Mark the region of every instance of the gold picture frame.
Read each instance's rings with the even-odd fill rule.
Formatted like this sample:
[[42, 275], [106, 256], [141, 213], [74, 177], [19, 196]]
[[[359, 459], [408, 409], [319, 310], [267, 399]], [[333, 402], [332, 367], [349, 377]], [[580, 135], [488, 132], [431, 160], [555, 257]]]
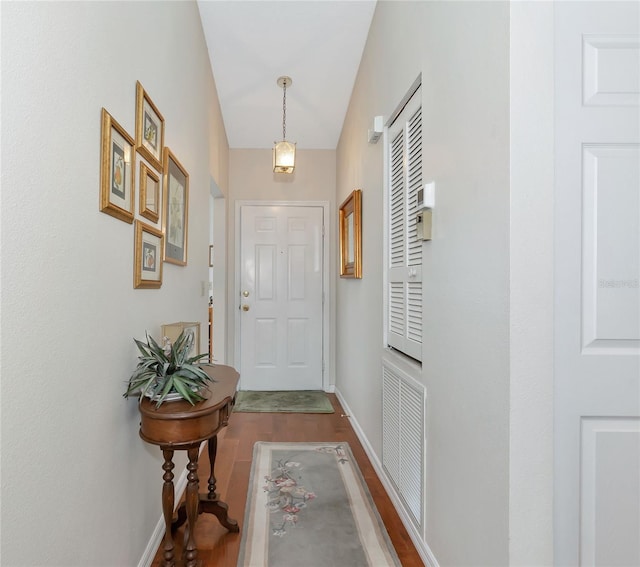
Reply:
[[187, 264], [188, 220], [189, 175], [169, 148], [165, 146], [164, 150], [163, 207], [163, 231], [165, 235], [164, 261], [183, 266]]
[[180, 334], [184, 331], [193, 333], [194, 337], [194, 341], [188, 354], [189, 358], [200, 354], [200, 332], [201, 326], [200, 322], [178, 322], [174, 323], [161, 325], [161, 333], [163, 338], [166, 337], [170, 340], [172, 344], [176, 341]]
[[136, 219], [135, 226], [134, 271], [134, 288], [139, 289], [160, 288], [162, 284], [162, 271], [163, 267], [162, 256], [162, 251], [164, 247], [164, 234], [159, 230]]
[[340, 277], [347, 278], [362, 278], [362, 191], [356, 188], [342, 204], [339, 209], [339, 234], [340, 256]]
[[131, 224], [134, 219], [134, 196], [135, 162], [133, 162], [135, 142], [119, 123], [102, 107], [101, 116], [101, 157], [100, 180], [100, 211]]
[[139, 214], [154, 223], [158, 222], [160, 217], [161, 187], [160, 176], [145, 163], [140, 160], [139, 179]]
[[136, 81], [136, 127], [135, 132], [136, 150], [155, 167], [158, 171], [162, 171], [163, 165], [164, 133], [164, 119], [160, 112], [146, 92], [140, 82]]

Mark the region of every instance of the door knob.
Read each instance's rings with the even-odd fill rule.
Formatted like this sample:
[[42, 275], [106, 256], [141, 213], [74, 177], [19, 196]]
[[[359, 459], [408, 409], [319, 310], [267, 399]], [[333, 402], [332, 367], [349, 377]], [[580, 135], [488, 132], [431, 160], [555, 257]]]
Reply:
[[249, 305], [245, 304], [242, 305], [242, 310], [246, 312], [247, 310], [248, 312], [250, 308]]
[[248, 293], [250, 292], [246, 290], [242, 292], [243, 297], [248, 297], [250, 293]]

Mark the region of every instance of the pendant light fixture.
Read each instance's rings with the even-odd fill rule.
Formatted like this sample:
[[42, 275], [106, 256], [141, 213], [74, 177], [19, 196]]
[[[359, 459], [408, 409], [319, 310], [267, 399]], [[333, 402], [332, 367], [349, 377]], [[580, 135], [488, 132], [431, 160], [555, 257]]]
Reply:
[[282, 76], [277, 79], [277, 83], [283, 90], [283, 100], [282, 141], [278, 142], [274, 142], [273, 155], [273, 171], [276, 173], [293, 173], [295, 166], [295, 156], [296, 144], [286, 141], [286, 90], [292, 83], [292, 79], [287, 76]]

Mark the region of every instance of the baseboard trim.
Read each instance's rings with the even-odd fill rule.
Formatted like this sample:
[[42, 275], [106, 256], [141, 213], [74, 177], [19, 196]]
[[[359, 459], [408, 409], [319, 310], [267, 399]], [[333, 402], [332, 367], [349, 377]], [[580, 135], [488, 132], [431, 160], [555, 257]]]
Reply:
[[[152, 564], [158, 549], [163, 539], [165, 531], [165, 523], [162, 513], [159, 519], [144, 552], [138, 564], [138, 567], [150, 567]], [[174, 484], [175, 504], [174, 510], [177, 508], [186, 489], [187, 483], [187, 475], [189, 471], [185, 468], [178, 479]], [[200, 454], [206, 445], [204, 442], [200, 448]]]
[[427, 567], [440, 567], [433, 553], [416, 528], [385, 472], [380, 461], [375, 453], [357, 420], [353, 417], [352, 412], [338, 388], [335, 388], [335, 394], [340, 402], [356, 434], [372, 464], [382, 484], [390, 498], [421, 558]]

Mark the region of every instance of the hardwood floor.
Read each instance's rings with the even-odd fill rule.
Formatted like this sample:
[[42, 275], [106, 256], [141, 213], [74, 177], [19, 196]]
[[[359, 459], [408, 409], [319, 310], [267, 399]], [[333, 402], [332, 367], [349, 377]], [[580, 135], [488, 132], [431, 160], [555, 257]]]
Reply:
[[[253, 448], [255, 441], [271, 441], [348, 442], [373, 498], [403, 567], [423, 566], [422, 561], [373, 468], [335, 395], [329, 394], [335, 410], [334, 414], [233, 413], [228, 427], [219, 434], [216, 467], [217, 491], [229, 507], [229, 515], [238, 521], [242, 530]], [[198, 557], [202, 562], [202, 567], [235, 567], [238, 557], [241, 534], [230, 533], [220, 525], [215, 517], [209, 514], [201, 514], [197, 520], [195, 537], [198, 548]], [[200, 459], [198, 472], [201, 492], [206, 492], [206, 485], [209, 474], [209, 465], [205, 450]], [[180, 557], [184, 530], [182, 526], [175, 535], [176, 547], [176, 557]], [[161, 545], [151, 567], [162, 567]], [[161, 480], [158, 476], [158, 495], [161, 490]], [[352, 567], [335, 565], [330, 567]], [[174, 473], [179, 477], [179, 470]]]

